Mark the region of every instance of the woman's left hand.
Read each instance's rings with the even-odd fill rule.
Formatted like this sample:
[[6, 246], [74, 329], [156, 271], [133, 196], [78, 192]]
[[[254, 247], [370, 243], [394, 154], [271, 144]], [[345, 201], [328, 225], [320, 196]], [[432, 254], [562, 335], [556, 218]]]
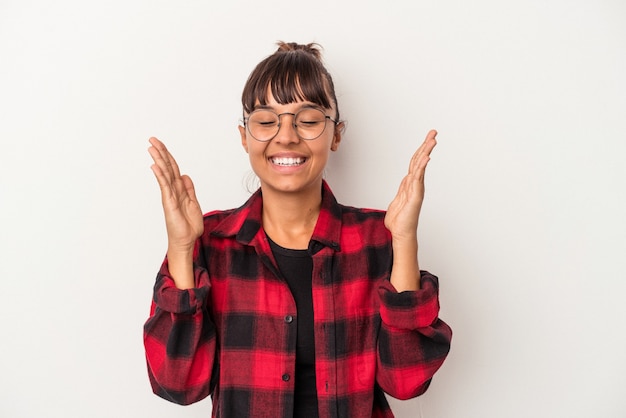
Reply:
[[384, 221], [385, 225], [390, 231], [394, 241], [412, 240], [416, 240], [418, 222], [424, 195], [424, 179], [426, 166], [430, 159], [430, 154], [436, 144], [436, 138], [437, 132], [432, 129], [427, 135], [424, 141], [414, 154], [410, 162], [408, 173], [403, 179], [395, 197], [389, 206]]

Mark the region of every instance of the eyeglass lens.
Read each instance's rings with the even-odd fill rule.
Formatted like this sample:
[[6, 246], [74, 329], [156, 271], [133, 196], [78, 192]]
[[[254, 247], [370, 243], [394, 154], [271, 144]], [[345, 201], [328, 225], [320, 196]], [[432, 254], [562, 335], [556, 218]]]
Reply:
[[[279, 117], [293, 114], [287, 113], [280, 115], [280, 116], [272, 111], [260, 109], [252, 112], [248, 118], [247, 124], [250, 134], [256, 139], [260, 141], [269, 141], [277, 135], [281, 125]], [[301, 139], [310, 140], [318, 138], [323, 132], [326, 125], [327, 117], [324, 112], [318, 109], [310, 108], [305, 108], [297, 112], [293, 117], [293, 123], [297, 134]]]

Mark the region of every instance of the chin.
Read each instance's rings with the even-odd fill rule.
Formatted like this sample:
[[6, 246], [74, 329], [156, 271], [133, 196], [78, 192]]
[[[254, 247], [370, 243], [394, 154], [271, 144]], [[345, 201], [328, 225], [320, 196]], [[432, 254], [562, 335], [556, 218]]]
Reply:
[[275, 181], [265, 181], [261, 180], [261, 185], [262, 189], [270, 189], [274, 190], [278, 192], [287, 193], [299, 193], [320, 188], [321, 188], [321, 179], [313, 181], [309, 181], [305, 182], [294, 179], [280, 179]]

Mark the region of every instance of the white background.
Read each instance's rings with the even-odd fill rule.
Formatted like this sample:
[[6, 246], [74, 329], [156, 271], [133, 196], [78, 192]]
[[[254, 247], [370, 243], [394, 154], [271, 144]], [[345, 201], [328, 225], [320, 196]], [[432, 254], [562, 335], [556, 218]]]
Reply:
[[319, 42], [335, 80], [340, 108], [349, 127], [327, 171], [327, 178], [341, 203], [385, 209], [393, 196], [412, 153], [430, 128], [439, 129], [439, 142], [428, 169], [427, 196], [420, 226], [420, 262], [441, 278], [441, 316], [454, 328], [453, 349], [428, 392], [418, 399], [393, 403], [397, 417], [458, 418], [573, 417], [626, 417], [626, 242], [626, 3], [618, 0], [572, 1], [306, 1], [58, 1], [0, 0], [0, 342], [0, 417], [208, 417], [210, 400], [188, 407], [172, 405], [151, 394], [143, 358], [142, 325], [147, 317], [153, 282], [166, 245], [158, 188], [149, 168], [148, 136], [162, 138], [195, 181], [204, 211], [234, 207], [246, 200], [250, 168], [236, 129], [241, 114], [240, 93], [253, 65], [275, 50], [275, 41]]

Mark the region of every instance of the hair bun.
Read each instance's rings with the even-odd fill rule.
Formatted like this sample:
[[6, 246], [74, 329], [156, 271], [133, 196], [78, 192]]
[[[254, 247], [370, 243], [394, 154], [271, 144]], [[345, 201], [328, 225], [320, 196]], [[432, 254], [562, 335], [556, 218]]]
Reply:
[[321, 61], [321, 54], [320, 50], [321, 46], [318, 43], [300, 44], [293, 42], [288, 42], [279, 41], [278, 43], [277, 41], [278, 49], [276, 52], [282, 52], [303, 51], [312, 55], [317, 59]]

